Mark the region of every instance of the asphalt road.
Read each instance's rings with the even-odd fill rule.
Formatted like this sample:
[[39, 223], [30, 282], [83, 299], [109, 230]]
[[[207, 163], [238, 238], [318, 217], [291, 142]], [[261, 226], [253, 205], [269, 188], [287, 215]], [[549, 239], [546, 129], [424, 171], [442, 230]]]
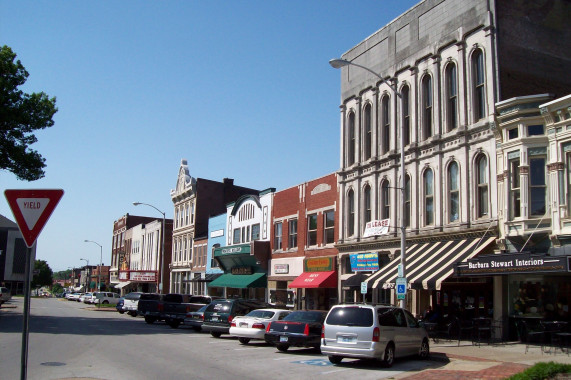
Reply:
[[[46, 299], [32, 299], [31, 303], [27, 379], [119, 379], [123, 380], [138, 379], [314, 379], [382, 379], [430, 368], [438, 368], [444, 365], [439, 361], [424, 361], [414, 358], [398, 360], [392, 368], [384, 369], [374, 362], [354, 360], [344, 360], [341, 365], [331, 365], [325, 356], [314, 350], [292, 348], [285, 354], [264, 343], [254, 343], [244, 346], [235, 339], [224, 335], [219, 339], [213, 338], [208, 334], [195, 332], [187, 328], [172, 329], [163, 323], [146, 324], [142, 318], [134, 318], [124, 314], [89, 310], [89, 305], [54, 298]], [[20, 379], [22, 338], [22, 316], [23, 298], [15, 298], [0, 308], [0, 380]]]

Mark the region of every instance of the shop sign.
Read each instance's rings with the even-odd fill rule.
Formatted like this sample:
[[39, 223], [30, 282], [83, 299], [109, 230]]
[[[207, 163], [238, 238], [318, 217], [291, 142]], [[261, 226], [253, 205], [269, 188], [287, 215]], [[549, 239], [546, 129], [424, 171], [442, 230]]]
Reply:
[[243, 267], [233, 267], [231, 270], [231, 274], [236, 275], [250, 275], [253, 273], [252, 268], [253, 267], [247, 266]]
[[384, 219], [382, 220], [374, 220], [366, 223], [365, 231], [364, 232], [363, 237], [367, 237], [385, 235], [389, 232], [389, 227], [390, 219]]
[[277, 274], [288, 274], [289, 272], [289, 264], [274, 264], [274, 273]]
[[119, 280], [126, 281], [128, 280], [128, 272], [124, 271], [120, 271], [119, 274]]
[[528, 273], [564, 272], [569, 270], [568, 257], [562, 257], [532, 254], [528, 253], [516, 253], [512, 254], [500, 254], [483, 256], [455, 264], [455, 274], [458, 276], [493, 275]]
[[139, 271], [135, 272], [130, 272], [129, 276], [131, 281], [148, 282], [155, 282], [156, 280], [156, 274], [153, 272], [142, 272]]
[[236, 246], [228, 246], [224, 247], [216, 248], [214, 252], [215, 257], [234, 255], [246, 254], [250, 254], [251, 250], [249, 245], [238, 245]]
[[364, 271], [379, 271], [378, 254], [376, 253], [361, 253], [359, 254], [351, 254], [350, 257], [351, 269], [353, 272]]
[[334, 266], [333, 257], [321, 257], [317, 258], [309, 258], [305, 259], [304, 264], [304, 272], [314, 272], [331, 271], [335, 271]]

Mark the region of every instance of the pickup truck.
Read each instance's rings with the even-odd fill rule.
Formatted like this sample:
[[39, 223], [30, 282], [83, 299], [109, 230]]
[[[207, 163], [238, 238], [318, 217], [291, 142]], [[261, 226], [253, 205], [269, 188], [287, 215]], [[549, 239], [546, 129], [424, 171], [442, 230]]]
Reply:
[[143, 293], [140, 297], [137, 308], [137, 314], [144, 317], [146, 323], [151, 324], [162, 319], [161, 315], [163, 304], [163, 295], [154, 293]]
[[173, 294], [168, 294], [164, 296], [163, 303], [163, 311], [161, 314], [161, 318], [172, 328], [176, 328], [183, 323], [187, 313], [197, 311], [203, 306], [211, 303], [213, 299], [217, 299], [217, 297], [195, 295]]

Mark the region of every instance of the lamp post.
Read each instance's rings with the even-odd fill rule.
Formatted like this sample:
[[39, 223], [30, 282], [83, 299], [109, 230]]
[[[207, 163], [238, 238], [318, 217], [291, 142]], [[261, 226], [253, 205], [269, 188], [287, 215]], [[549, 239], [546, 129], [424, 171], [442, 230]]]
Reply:
[[100, 248], [100, 261], [98, 273], [98, 282], [97, 291], [100, 291], [101, 289], [101, 276], [102, 258], [102, 245], [94, 241], [88, 240], [84, 240], [84, 242], [89, 243], [93, 243], [99, 246]]
[[[80, 258], [80, 260], [86, 261], [87, 266], [86, 271], [87, 275], [89, 272], [89, 260], [87, 259]], [[88, 288], [88, 282], [89, 278], [86, 274], [86, 291]]]
[[163, 289], [163, 271], [164, 265], [165, 235], [165, 222], [166, 216], [165, 212], [161, 211], [156, 207], [150, 204], [139, 202], [133, 202], [133, 206], [145, 205], [155, 209], [157, 211], [162, 214], [163, 218], [162, 217], [162, 222], [161, 245], [161, 256], [159, 274], [159, 293], [162, 293]]
[[[406, 224], [405, 215], [406, 211], [405, 196], [405, 165], [404, 142], [404, 132], [402, 123], [401, 122], [400, 145], [400, 168], [401, 184], [400, 188], [401, 192], [401, 236], [400, 247], [401, 251], [400, 258], [400, 263], [402, 270], [402, 277], [406, 278], [405, 261], [406, 237]], [[402, 99], [402, 95], [398, 92], [396, 88], [385, 80], [381, 75], [367, 67], [341, 58], [330, 59], [329, 63], [332, 67], [337, 69], [350, 65], [358, 67], [371, 73], [380, 79], [381, 83], [384, 83], [389, 86], [396, 96]], [[403, 298], [400, 302], [400, 307], [405, 308], [405, 301]]]

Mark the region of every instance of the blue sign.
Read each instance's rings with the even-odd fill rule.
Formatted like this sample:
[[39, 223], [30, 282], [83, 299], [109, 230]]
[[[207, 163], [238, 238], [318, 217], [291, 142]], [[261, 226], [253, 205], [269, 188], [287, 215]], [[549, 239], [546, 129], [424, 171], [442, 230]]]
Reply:
[[366, 271], [379, 271], [378, 255], [375, 251], [374, 253], [369, 253], [351, 254], [350, 257], [351, 269], [353, 272]]

